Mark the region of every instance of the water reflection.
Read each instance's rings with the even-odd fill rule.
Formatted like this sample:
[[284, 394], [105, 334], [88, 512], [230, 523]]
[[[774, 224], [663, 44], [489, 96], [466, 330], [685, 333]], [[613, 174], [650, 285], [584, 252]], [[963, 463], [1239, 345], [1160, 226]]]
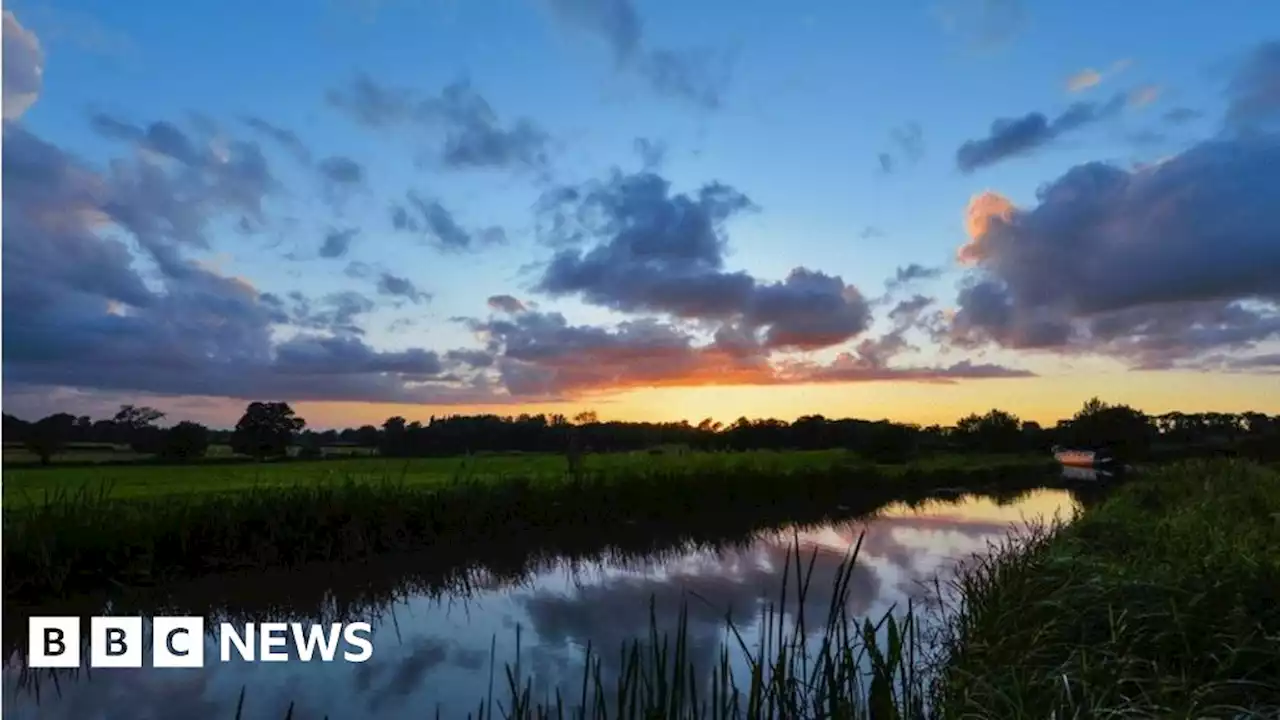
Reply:
[[[519, 671], [532, 680], [534, 695], [552, 695], [559, 687], [569, 698], [578, 697], [585, 647], [599, 650], [606, 682], [617, 674], [624, 642], [648, 633], [652, 617], [661, 632], [674, 632], [681, 605], [687, 608], [689, 661], [706, 676], [728, 642], [726, 617], [753, 643], [762, 608], [785, 604], [790, 615], [804, 611], [808, 627], [820, 632], [838, 569], [860, 534], [864, 540], [849, 585], [849, 612], [875, 618], [912, 597], [922, 598], [932, 577], [1026, 522], [1071, 514], [1076, 503], [1066, 490], [1038, 490], [998, 499], [970, 496], [888, 506], [872, 517], [805, 527], [790, 527], [722, 545], [688, 546], [654, 554], [608, 553], [589, 559], [546, 558], [528, 572], [471, 571], [443, 586], [406, 583], [400, 595], [356, 611], [374, 624], [374, 657], [366, 664], [287, 663], [271, 664], [218, 663], [216, 641], [208, 639], [206, 668], [185, 670], [119, 669], [59, 676], [57, 692], [45, 679], [38, 702], [29, 682], [21, 690], [16, 659], [5, 668], [6, 718], [233, 718], [242, 687], [245, 691], [244, 718], [280, 718], [294, 702], [294, 717], [417, 717], [440, 710], [443, 717], [466, 715], [489, 690], [491, 658], [497, 657], [496, 696], [505, 699], [504, 663], [519, 661]], [[353, 595], [378, 572], [375, 567], [331, 569], [306, 582], [303, 574], [282, 574], [257, 580], [260, 585], [304, 590], [308, 583]], [[333, 616], [337, 604], [330, 602], [307, 613], [277, 596], [272, 604], [230, 612], [242, 620]], [[193, 583], [170, 594], [172, 607], [188, 609], [219, 595], [210, 588], [229, 585], [224, 577]], [[805, 570], [813, 557], [810, 592], [800, 601], [792, 581], [783, 592], [791, 544], [798, 539]]]

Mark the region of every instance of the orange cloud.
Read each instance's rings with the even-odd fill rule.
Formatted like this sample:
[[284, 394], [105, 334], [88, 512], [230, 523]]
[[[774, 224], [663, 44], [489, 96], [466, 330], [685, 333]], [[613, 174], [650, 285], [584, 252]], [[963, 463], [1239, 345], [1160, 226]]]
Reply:
[[1128, 102], [1131, 107], [1142, 107], [1150, 104], [1154, 102], [1160, 97], [1162, 90], [1159, 86], [1149, 85], [1134, 89], [1128, 94]]
[[1095, 86], [1101, 82], [1103, 78], [1101, 73], [1091, 68], [1087, 68], [1071, 76], [1066, 83], [1067, 90], [1070, 92], [1079, 92]]
[[995, 222], [1006, 223], [1011, 222], [1016, 208], [1012, 202], [1000, 194], [990, 191], [986, 191], [972, 198], [967, 208], [966, 231], [971, 240], [957, 250], [957, 258], [964, 265], [975, 265], [988, 255], [984, 241]]

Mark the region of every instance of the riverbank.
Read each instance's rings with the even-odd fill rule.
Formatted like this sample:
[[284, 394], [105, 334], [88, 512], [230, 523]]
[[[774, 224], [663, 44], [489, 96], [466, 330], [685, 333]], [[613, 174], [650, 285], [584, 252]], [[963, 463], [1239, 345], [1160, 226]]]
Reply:
[[1023, 547], [1010, 546], [972, 565], [956, 582], [965, 610], [950, 617], [941, 654], [945, 658], [934, 699], [945, 717], [1264, 717], [1280, 712], [1280, 471], [1244, 462], [1193, 462], [1160, 469], [1128, 485], [1066, 527], [1034, 533]]
[[831, 513], [862, 514], [888, 503], [946, 488], [1015, 492], [1054, 481], [1053, 465], [1040, 462], [970, 468], [942, 463], [888, 467], [846, 462], [797, 461], [780, 453], [775, 461], [721, 465], [696, 460], [681, 470], [676, 465], [565, 476], [512, 475], [417, 483], [395, 475], [332, 477], [309, 483], [292, 478], [288, 485], [260, 485], [238, 490], [117, 498], [110, 487], [84, 485], [22, 504], [4, 504], [5, 600], [35, 603], [114, 586], [149, 586], [212, 573], [357, 560], [385, 553], [515, 543], [538, 548], [568, 534], [606, 538], [629, 526], [657, 534], [661, 527], [693, 527], [712, 518], [735, 518], [738, 525]]

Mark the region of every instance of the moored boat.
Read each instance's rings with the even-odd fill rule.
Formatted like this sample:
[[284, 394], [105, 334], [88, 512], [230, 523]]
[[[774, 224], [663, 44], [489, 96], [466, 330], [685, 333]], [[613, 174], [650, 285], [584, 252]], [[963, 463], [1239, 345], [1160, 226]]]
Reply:
[[1104, 451], [1098, 451], [1082, 449], [1072, 449], [1054, 446], [1053, 453], [1056, 460], [1065, 467], [1095, 468], [1106, 467], [1114, 464], [1114, 459]]

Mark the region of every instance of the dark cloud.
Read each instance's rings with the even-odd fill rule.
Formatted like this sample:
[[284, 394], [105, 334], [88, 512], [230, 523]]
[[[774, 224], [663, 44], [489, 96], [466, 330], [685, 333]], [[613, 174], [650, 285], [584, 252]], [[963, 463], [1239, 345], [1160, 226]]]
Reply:
[[99, 112], [90, 118], [91, 127], [103, 137], [130, 144], [145, 154], [168, 162], [113, 162], [109, 167], [111, 194], [107, 209], [116, 221], [132, 231], [166, 272], [173, 272], [174, 264], [161, 245], [167, 240], [198, 246], [208, 246], [204, 234], [206, 217], [223, 212], [240, 213], [240, 227], [251, 230], [265, 223], [263, 202], [281, 188], [257, 143], [219, 138], [216, 126], [196, 128], [193, 134], [168, 121], [156, 121], [144, 127]]
[[419, 105], [422, 101], [408, 88], [395, 88], [380, 84], [365, 73], [358, 73], [345, 88], [331, 90], [326, 94], [329, 104], [344, 111], [359, 123], [372, 128], [388, 128], [414, 119], [419, 113]]
[[2, 80], [3, 96], [2, 101], [4, 121], [18, 120], [38, 98], [42, 89], [44, 58], [43, 51], [38, 38], [20, 24], [12, 11], [4, 10], [3, 15], [3, 76]]
[[454, 362], [472, 367], [479, 368], [490, 367], [494, 362], [494, 358], [492, 354], [484, 350], [474, 349], [457, 349], [446, 352], [446, 358]]
[[893, 147], [877, 155], [881, 171], [886, 174], [890, 174], [903, 165], [909, 166], [917, 164], [924, 157], [923, 131], [919, 123], [909, 122], [890, 130], [890, 140]]
[[257, 117], [250, 116], [242, 119], [246, 125], [274, 141], [297, 158], [302, 164], [309, 164], [311, 160], [311, 152], [295, 133]]
[[546, 0], [555, 18], [565, 25], [596, 36], [608, 46], [613, 55], [615, 66], [620, 70], [633, 72], [646, 81], [656, 94], [709, 110], [720, 108], [730, 77], [730, 62], [728, 58], [705, 49], [676, 49], [647, 47], [644, 36], [643, 23], [631, 0]]
[[[216, 219], [251, 209], [259, 188], [234, 142], [213, 158], [197, 142], [183, 143], [177, 134], [159, 131], [135, 134], [132, 141], [181, 164], [168, 170], [147, 159], [113, 161], [108, 172], [100, 173], [13, 123], [4, 123], [3, 303], [4, 378], [7, 393], [35, 387], [69, 387], [162, 395], [199, 395], [247, 399], [334, 400], [406, 402], [486, 400], [445, 372], [449, 364], [425, 349], [380, 352], [364, 344], [354, 323], [372, 304], [357, 294], [337, 294], [313, 303], [297, 294], [285, 298], [261, 293], [244, 280], [223, 276], [186, 257], [187, 250], [209, 247], [203, 228]], [[125, 239], [131, 240], [156, 262], [160, 275], [144, 279]], [[276, 341], [279, 326], [296, 331], [287, 341]], [[249, 178], [247, 185], [231, 186], [236, 177]]]
[[1037, 205], [1026, 210], [991, 192], [974, 198], [969, 208], [969, 242], [959, 252], [960, 260], [974, 268], [959, 296], [959, 309], [951, 328], [951, 337], [965, 346], [992, 342], [1009, 347], [1099, 352], [1118, 357], [1140, 367], [1168, 367], [1210, 352], [1249, 348], [1280, 334], [1280, 207], [1280, 135], [1259, 135], [1206, 141], [1168, 160], [1131, 171], [1097, 163], [1078, 166], [1040, 190]]
[[634, 140], [634, 148], [641, 159], [643, 170], [657, 171], [661, 169], [665, 161], [667, 150], [666, 144], [661, 141], [656, 141], [641, 137]]
[[870, 320], [867, 303], [857, 289], [819, 271], [796, 267], [782, 282], [763, 282], [743, 272], [724, 269], [725, 221], [754, 207], [749, 198], [731, 187], [716, 183], [705, 185], [694, 194], [672, 193], [668, 180], [649, 172], [626, 175], [616, 172], [606, 182], [553, 190], [544, 198], [543, 209], [552, 216], [545, 239], [554, 246], [585, 245], [558, 250], [546, 268], [535, 289], [553, 296], [579, 295], [587, 302], [626, 312], [662, 312], [689, 319], [743, 323], [751, 333], [763, 332], [762, 342], [773, 348], [813, 349], [841, 342], [864, 330]]
[[415, 303], [425, 302], [431, 300], [431, 295], [418, 289], [416, 285], [409, 279], [389, 273], [383, 272], [378, 276], [377, 289], [380, 294], [407, 299]]
[[393, 204], [389, 213], [393, 229], [427, 236], [435, 246], [447, 250], [471, 250], [504, 243], [507, 237], [501, 227], [493, 226], [470, 230], [461, 226], [450, 212], [436, 199], [423, 197], [411, 190], [407, 195], [404, 204]]
[[872, 225], [866, 225], [859, 233], [858, 238], [864, 240], [882, 237], [885, 237], [885, 232], [879, 227]]
[[442, 144], [438, 151], [438, 159], [443, 166], [456, 169], [497, 168], [542, 170], [547, 165], [550, 136], [529, 118], [520, 118], [509, 124], [503, 124], [488, 101], [465, 79], [458, 80], [445, 87], [437, 97], [423, 96], [411, 90], [383, 86], [367, 75], [358, 75], [348, 87], [328, 93], [329, 104], [342, 110], [364, 126], [380, 129], [408, 126], [426, 130], [439, 130], [443, 133]]
[[375, 306], [374, 302], [358, 292], [350, 291], [332, 293], [315, 302], [301, 293], [294, 291], [283, 297], [273, 293], [262, 293], [258, 298], [275, 315], [274, 319], [281, 324], [289, 324], [301, 328], [340, 334], [363, 335], [365, 331], [356, 324], [360, 317], [372, 311]]
[[339, 156], [333, 156], [320, 161], [318, 168], [323, 178], [329, 182], [341, 185], [357, 185], [363, 182], [364, 176], [363, 166], [350, 158]]
[[886, 286], [890, 291], [916, 281], [934, 279], [940, 276], [944, 269], [940, 267], [926, 267], [916, 263], [911, 263], [905, 266], [901, 266], [896, 269], [894, 277], [886, 281]]
[[1226, 115], [1228, 125], [1237, 130], [1280, 129], [1280, 40], [1272, 40], [1261, 44], [1253, 49], [1246, 61], [1237, 69], [1229, 84], [1229, 104]]
[[1204, 113], [1195, 109], [1184, 107], [1176, 107], [1166, 111], [1162, 117], [1165, 122], [1172, 125], [1182, 125], [1203, 117]]
[[487, 301], [488, 306], [492, 309], [511, 314], [524, 312], [527, 306], [518, 299], [510, 295], [495, 295], [489, 297]]
[[353, 240], [360, 232], [358, 228], [348, 228], [346, 229], [332, 229], [326, 234], [319, 251], [320, 257], [329, 259], [342, 257], [346, 255]]
[[[470, 322], [470, 327], [486, 340], [486, 348], [493, 357], [503, 386], [514, 397], [568, 398], [583, 393], [642, 387], [760, 385], [901, 380], [929, 382], [948, 382], [965, 378], [1020, 377], [1031, 373], [992, 365], [975, 365], [965, 362], [946, 367], [890, 367], [887, 356], [871, 358], [847, 352], [829, 364], [790, 361], [773, 364], [769, 359], [770, 350], [754, 336], [734, 326], [723, 326], [710, 341], [703, 341], [690, 332], [671, 324], [651, 319], [628, 321], [611, 328], [571, 324], [559, 313], [524, 312], [505, 318]], [[914, 317], [895, 319], [902, 326], [910, 325]]]
[[1041, 113], [1033, 112], [1019, 118], [1002, 118], [993, 122], [988, 135], [982, 139], [966, 141], [956, 152], [956, 164], [960, 170], [967, 173], [1015, 157], [1027, 155], [1049, 144], [1065, 134], [1114, 116], [1123, 110], [1127, 101], [1125, 94], [1117, 94], [1107, 103], [1078, 102], [1071, 105], [1057, 117], [1051, 120]]

